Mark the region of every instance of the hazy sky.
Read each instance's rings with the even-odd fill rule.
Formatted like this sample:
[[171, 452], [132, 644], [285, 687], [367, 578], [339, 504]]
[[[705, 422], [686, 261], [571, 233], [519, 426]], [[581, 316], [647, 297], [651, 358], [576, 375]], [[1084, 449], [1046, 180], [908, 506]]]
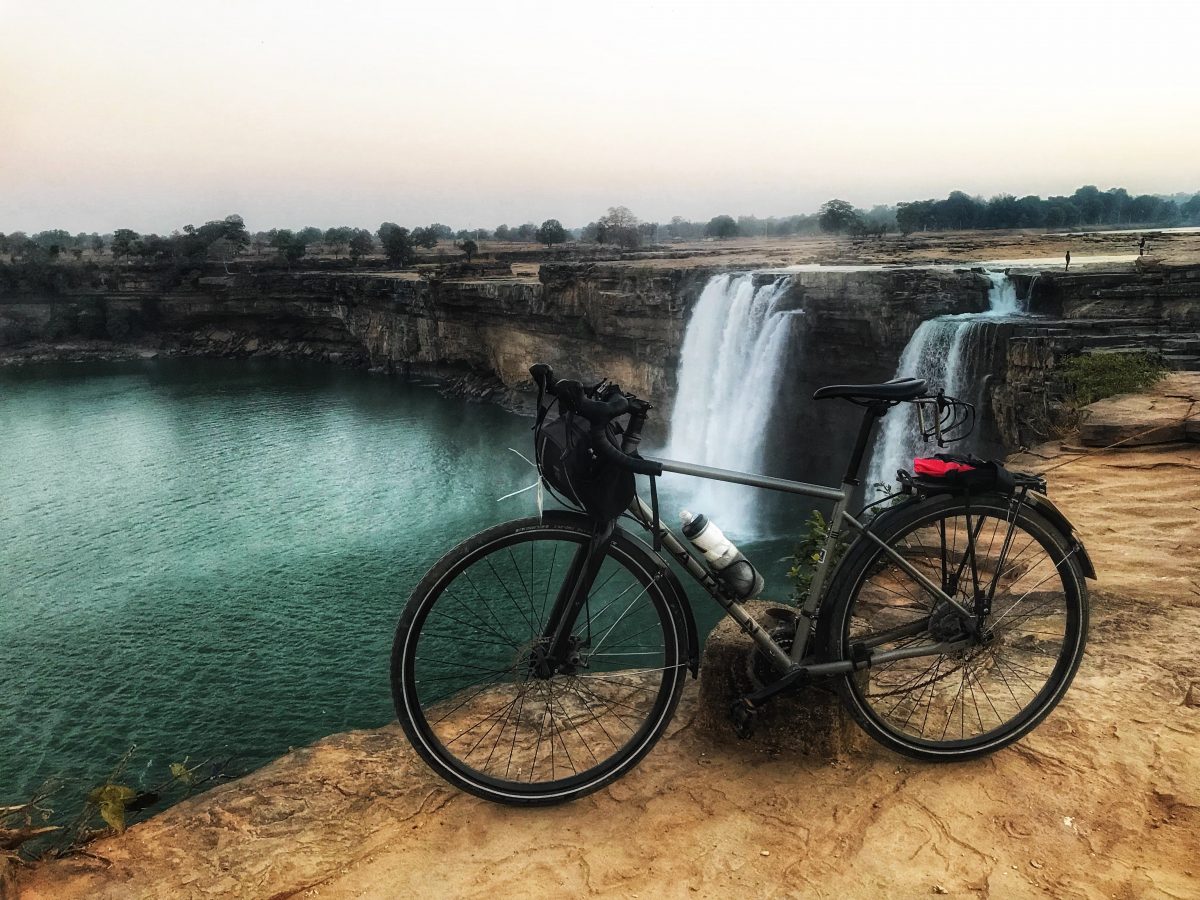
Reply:
[[1190, 2], [845, 2], [570, 2], [353, 0], [349, 3], [251, 0], [59, 2], [0, 0], [0, 231], [46, 229], [163, 231], [239, 211], [252, 231], [277, 226], [443, 222], [459, 229], [557, 217], [569, 226], [581, 224], [622, 203], [644, 219], [806, 212], [835, 195], [864, 206], [964, 191], [1060, 194], [1086, 182], [1150, 193], [1200, 189], [1200, 68], [1194, 53], [1200, 14]]

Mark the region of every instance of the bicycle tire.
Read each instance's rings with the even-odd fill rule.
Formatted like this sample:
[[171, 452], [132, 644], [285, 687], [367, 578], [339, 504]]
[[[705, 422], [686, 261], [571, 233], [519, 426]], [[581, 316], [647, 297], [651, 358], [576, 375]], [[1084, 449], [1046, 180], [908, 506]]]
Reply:
[[[835, 679], [844, 705], [860, 727], [882, 745], [910, 757], [930, 761], [964, 760], [991, 753], [1018, 740], [1039, 724], [1061, 700], [1078, 669], [1085, 648], [1088, 623], [1087, 591], [1082, 567], [1066, 536], [1041, 514], [1023, 505], [1016, 515], [1008, 497], [993, 495], [969, 498], [945, 495], [913, 502], [883, 515], [874, 533], [935, 582], [938, 570], [954, 584], [971, 562], [965, 530], [968, 513], [976, 530], [974, 561], [986, 575], [990, 564], [998, 592], [989, 620], [997, 634], [992, 643], [953, 653], [870, 666]], [[862, 537], [849, 552], [828, 594], [829, 614], [821, 617], [821, 643], [831, 660], [852, 659], [854, 641], [879, 640], [891, 630], [914, 624], [928, 614], [929, 632], [877, 646], [882, 651], [924, 640], [949, 640], [952, 636], [933, 631], [957, 627], [944, 602], [940, 604], [873, 541]], [[1013, 535], [1007, 557], [996, 547], [994, 535], [1011, 521]], [[957, 599], [971, 610], [975, 597], [959, 585]], [[935, 697], [944, 705], [951, 694], [944, 723], [933, 711]], [[962, 529], [961, 549], [949, 549], [950, 521], [956, 526], [954, 548], [959, 548], [958, 529]], [[981, 550], [990, 522], [993, 536], [986, 550]], [[935, 554], [933, 540], [922, 539], [927, 533], [941, 540]], [[955, 714], [959, 717], [957, 737], [952, 734]], [[874, 615], [877, 631], [864, 623]], [[987, 690], [994, 681], [996, 697]]]
[[[535, 636], [548, 614], [546, 598], [557, 585], [549, 586], [538, 610], [536, 593], [526, 590], [527, 618], [516, 615], [520, 590], [515, 579], [505, 590], [498, 565], [508, 562], [520, 572], [527, 552], [531, 561], [528, 585], [542, 585], [541, 574], [534, 564], [554, 548], [545, 583], [555, 578], [559, 553], [585, 546], [591, 535], [590, 519], [575, 514], [547, 513], [543, 519], [522, 519], [492, 527], [462, 542], [439, 560], [416, 587], [397, 625], [391, 664], [391, 683], [397, 717], [414, 748], [432, 769], [456, 787], [488, 800], [511, 805], [545, 805], [571, 801], [603, 787], [632, 769], [658, 741], [676, 709], [685, 681], [687, 635], [685, 622], [659, 575], [663, 565], [618, 529], [575, 630], [579, 634], [589, 613], [592, 645], [583, 650], [589, 669], [543, 680], [529, 674], [527, 638], [509, 635], [520, 626]], [[456, 664], [437, 661], [438, 641], [445, 637], [436, 614], [441, 602], [444, 614], [469, 631], [474, 624], [453, 585], [483, 581], [470, 575], [488, 571], [497, 577], [473, 597], [479, 623], [473, 648], [470, 636], [459, 636], [456, 651], [466, 651]], [[487, 659], [513, 662], [478, 680], [469, 689], [484, 684], [472, 698], [457, 700], [468, 688], [443, 696], [431, 695], [430, 681], [454, 679], [456, 669], [477, 674]], [[480, 740], [486, 716], [462, 732], [457, 717], [472, 716], [474, 706], [495, 700], [490, 729]], [[627, 607], [624, 599], [604, 605], [623, 579], [640, 587]], [[627, 665], [625, 659], [606, 663], [598, 657], [628, 656], [636, 664], [662, 663], [646, 669], [604, 669], [605, 665]], [[572, 749], [584, 748], [596, 763], [580, 770]], [[484, 749], [466, 749], [467, 740], [491, 742], [492, 754], [481, 764]], [[570, 761], [571, 771], [557, 778], [556, 752]], [[434, 679], [422, 678], [422, 654], [433, 660]], [[535, 781], [535, 775], [546, 770], [544, 743], [549, 743], [550, 779]], [[454, 700], [465, 712], [442, 713]], [[480, 649], [493, 654], [466, 658]], [[613, 746], [606, 752], [600, 731]], [[530, 763], [529, 744], [538, 738]], [[471, 736], [454, 747], [464, 732]]]

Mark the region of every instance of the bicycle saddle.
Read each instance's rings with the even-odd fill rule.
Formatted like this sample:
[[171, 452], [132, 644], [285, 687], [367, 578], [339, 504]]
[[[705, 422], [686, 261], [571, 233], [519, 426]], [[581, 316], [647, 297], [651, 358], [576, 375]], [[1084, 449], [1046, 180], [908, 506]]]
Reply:
[[833, 385], [822, 387], [814, 392], [813, 399], [844, 398], [856, 401], [867, 400], [875, 400], [901, 402], [914, 399], [922, 395], [926, 388], [926, 380], [908, 377], [894, 379], [886, 383], [861, 385]]

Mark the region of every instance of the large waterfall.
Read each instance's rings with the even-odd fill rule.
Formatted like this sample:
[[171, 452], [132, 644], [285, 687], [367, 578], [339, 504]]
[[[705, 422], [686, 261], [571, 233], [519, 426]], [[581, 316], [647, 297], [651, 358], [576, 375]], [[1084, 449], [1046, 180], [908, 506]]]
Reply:
[[[801, 311], [779, 308], [791, 280], [787, 275], [763, 282], [763, 276], [723, 274], [711, 278], [700, 295], [685, 334], [678, 372], [678, 388], [671, 421], [666, 456], [704, 465], [760, 473], [764, 461], [768, 431], [790, 347], [794, 324]], [[679, 482], [674, 489], [697, 511], [711, 515], [725, 532], [738, 538], [754, 535], [758, 526], [758, 506], [762, 493], [750, 487], [689, 478], [686, 484]]]
[[[942, 388], [946, 395], [977, 403], [980, 397], [981, 372], [990, 364], [990, 337], [987, 320], [1005, 316], [1020, 315], [1024, 311], [1012, 280], [1004, 273], [988, 271], [986, 275], [991, 282], [988, 312], [943, 316], [922, 322], [903, 351], [895, 377], [908, 376], [926, 379], [930, 392]], [[910, 404], [899, 404], [884, 417], [882, 430], [877, 438], [867, 480], [868, 487], [878, 483], [893, 484], [898, 468], [911, 469], [913, 457], [940, 452], [936, 445], [925, 443], [919, 429], [916, 408]]]

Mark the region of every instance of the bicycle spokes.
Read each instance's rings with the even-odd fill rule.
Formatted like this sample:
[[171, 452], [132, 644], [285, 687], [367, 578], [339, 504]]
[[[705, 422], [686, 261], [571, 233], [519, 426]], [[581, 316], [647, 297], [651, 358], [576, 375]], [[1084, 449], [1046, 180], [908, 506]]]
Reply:
[[1061, 565], [1038, 538], [995, 510], [973, 512], [961, 510], [909, 528], [891, 544], [906, 561], [975, 615], [967, 620], [950, 604], [934, 596], [892, 559], [882, 555], [857, 594], [850, 622], [850, 642], [862, 642], [879, 651], [928, 646], [971, 638], [970, 644], [953, 653], [935, 653], [875, 665], [856, 676], [856, 685], [874, 713], [896, 731], [929, 741], [969, 740], [1002, 728], [1031, 706], [1050, 681], [1068, 636], [1068, 604], [1060, 574]]
[[430, 734], [444, 752], [476, 773], [498, 781], [536, 785], [579, 778], [622, 751], [644, 731], [678, 663], [674, 645], [665, 631], [655, 585], [609, 556], [604, 556], [559, 652], [553, 646], [563, 599], [569, 592], [586, 545], [557, 540], [527, 540], [481, 556], [450, 579], [426, 613], [412, 657], [413, 693]]

